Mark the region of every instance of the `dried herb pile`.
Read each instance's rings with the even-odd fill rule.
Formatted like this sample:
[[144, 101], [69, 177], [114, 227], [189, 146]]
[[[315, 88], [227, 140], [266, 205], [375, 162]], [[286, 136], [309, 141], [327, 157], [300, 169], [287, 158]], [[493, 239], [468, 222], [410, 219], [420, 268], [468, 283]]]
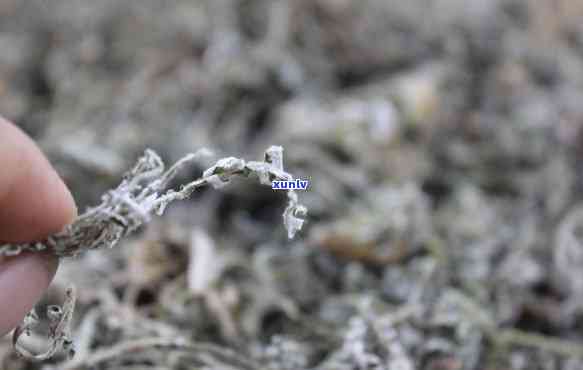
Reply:
[[[162, 218], [156, 218], [111, 249], [91, 251], [63, 261], [56, 280], [39, 308], [39, 326], [23, 341], [34, 354], [46, 350], [44, 306], [60, 305], [70, 283], [77, 287], [77, 308], [70, 327], [76, 353], [71, 360], [63, 352], [42, 363], [17, 357], [8, 337], [0, 343], [0, 369], [230, 369], [234, 370], [473, 369], [581, 369], [583, 361], [583, 177], [583, 22], [583, 4], [577, 1], [461, 0], [256, 0], [148, 0], [132, 1], [4, 0], [0, 2], [0, 64], [0, 112], [15, 121], [38, 141], [73, 190], [81, 209], [100, 203], [101, 195], [118, 186], [123, 174], [150, 147], [171, 164], [205, 146], [221, 157], [260, 158], [271, 144], [285, 147], [285, 171], [311, 181], [308, 191], [297, 194], [310, 213], [305, 227], [290, 241], [281, 221], [287, 195], [243, 179], [221, 189], [198, 189], [188, 201], [171, 204]], [[202, 162], [184, 168], [167, 186], [174, 190], [196, 178], [215, 162]]]

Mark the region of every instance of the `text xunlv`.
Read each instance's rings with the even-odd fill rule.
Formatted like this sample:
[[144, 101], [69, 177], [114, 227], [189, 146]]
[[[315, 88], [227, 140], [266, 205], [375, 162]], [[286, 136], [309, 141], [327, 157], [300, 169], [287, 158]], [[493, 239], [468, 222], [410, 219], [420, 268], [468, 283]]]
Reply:
[[308, 188], [309, 184], [309, 180], [304, 180], [297, 179], [293, 180], [278, 180], [272, 181], [272, 189], [277, 190], [305, 190]]

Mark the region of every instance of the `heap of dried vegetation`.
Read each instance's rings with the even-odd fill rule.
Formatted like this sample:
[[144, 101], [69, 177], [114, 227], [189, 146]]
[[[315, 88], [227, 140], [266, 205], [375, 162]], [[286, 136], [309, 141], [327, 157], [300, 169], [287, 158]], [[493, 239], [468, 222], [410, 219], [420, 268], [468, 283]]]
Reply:
[[[280, 223], [286, 196], [245, 180], [219, 190], [201, 189], [110, 249], [91, 251], [63, 261], [56, 280], [40, 307], [60, 304], [70, 282], [76, 285], [77, 307], [70, 326], [77, 354], [70, 360], [64, 352], [40, 363], [16, 356], [9, 338], [0, 343], [1, 369], [97, 369], [358, 370], [371, 369], [583, 369], [583, 181], [581, 164], [583, 157], [583, 4], [568, 0], [256, 0], [101, 0], [4, 0], [0, 2], [0, 64], [0, 112], [14, 120], [37, 139], [71, 187], [81, 207], [99, 203], [100, 195], [117, 185], [121, 176], [148, 146], [171, 162], [203, 146], [219, 154], [257, 159], [272, 143], [286, 148], [286, 171], [311, 182], [309, 190], [298, 195], [310, 211], [308, 224], [291, 242]], [[33, 353], [42, 353], [46, 346], [42, 325], [17, 342]], [[202, 162], [176, 176], [168, 188], [191, 182], [211, 163]], [[114, 238], [147, 219], [132, 213], [129, 223], [115, 223]], [[54, 326], [56, 314], [42, 316], [38, 320]], [[121, 202], [124, 213], [131, 202]]]

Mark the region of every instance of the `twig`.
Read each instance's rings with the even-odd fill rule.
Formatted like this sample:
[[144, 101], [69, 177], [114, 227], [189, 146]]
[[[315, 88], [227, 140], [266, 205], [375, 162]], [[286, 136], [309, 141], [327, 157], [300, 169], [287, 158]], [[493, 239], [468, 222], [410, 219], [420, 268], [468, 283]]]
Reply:
[[62, 370], [78, 370], [93, 367], [99, 364], [123, 357], [123, 356], [153, 350], [181, 351], [186, 352], [198, 352], [210, 354], [217, 358], [230, 364], [235, 364], [245, 369], [254, 370], [261, 369], [258, 364], [229, 349], [223, 348], [209, 344], [199, 343], [190, 343], [177, 339], [156, 338], [152, 339], [142, 339], [127, 341], [108, 348], [99, 350], [94, 353], [82, 361], [63, 366]]
[[[146, 150], [144, 154], [126, 175], [119, 186], [102, 197], [102, 203], [96, 207], [88, 210], [62, 231], [47, 238], [40, 242], [17, 244], [0, 244], [0, 256], [13, 256], [25, 251], [36, 252], [48, 250], [59, 257], [71, 257], [88, 250], [113, 247], [125, 236], [131, 233], [150, 220], [152, 214], [162, 215], [169, 203], [188, 198], [197, 188], [208, 185], [218, 188], [227, 185], [233, 178], [257, 176], [262, 185], [271, 185], [273, 180], [292, 180], [293, 176], [283, 170], [283, 147], [273, 146], [266, 150], [264, 162], [248, 161], [232, 157], [220, 159], [215, 165], [204, 171], [202, 177], [183, 186], [178, 190], [166, 190], [167, 186], [183, 166], [202, 156], [208, 155], [208, 151], [204, 150], [186, 156], [167, 170], [161, 158], [152, 150]], [[14, 331], [13, 342], [16, 350], [20, 355], [36, 360], [50, 359], [61, 347], [73, 354], [72, 343], [68, 335], [69, 326], [75, 303], [75, 294], [73, 288], [69, 288], [63, 309], [57, 306], [51, 306], [48, 313], [51, 320], [50, 347], [46, 353], [35, 355], [18, 345], [18, 340], [23, 333], [28, 333], [37, 322], [34, 312], [30, 313], [24, 323]], [[302, 228], [304, 221], [301, 217], [306, 215], [307, 209], [298, 202], [297, 194], [290, 190], [288, 192], [289, 203], [283, 214], [283, 221], [288, 233], [289, 238], [293, 238], [296, 232]]]
[[70, 338], [70, 325], [75, 305], [76, 297], [75, 289], [71, 285], [66, 292], [66, 299], [62, 307], [56, 306], [49, 306], [47, 309], [47, 315], [50, 321], [49, 332], [48, 337], [50, 341], [50, 346], [46, 352], [39, 354], [33, 354], [19, 344], [19, 340], [22, 334], [30, 335], [30, 331], [38, 322], [35, 316], [34, 311], [28, 314], [24, 322], [14, 330], [13, 337], [13, 345], [15, 350], [19, 355], [32, 360], [43, 361], [52, 357], [56, 352], [62, 348], [67, 351], [69, 356], [73, 357], [75, 352], [72, 346], [72, 342]]
[[[131, 233], [150, 220], [152, 214], [162, 215], [169, 204], [174, 201], [187, 199], [198, 188], [209, 185], [218, 188], [225, 186], [234, 178], [256, 175], [261, 184], [270, 186], [273, 180], [292, 180], [293, 176], [283, 170], [283, 147], [272, 146], [266, 150], [264, 162], [251, 161], [247, 162], [242, 159], [231, 157], [220, 159], [215, 165], [204, 171], [203, 176], [183, 186], [178, 190], [165, 190], [167, 185], [177, 174], [180, 168], [199, 157], [209, 153], [204, 150], [186, 156], [165, 172], [164, 164], [158, 155], [151, 150], [147, 150], [117, 188], [105, 194], [102, 198], [102, 203], [96, 207], [88, 210], [62, 231], [39, 242], [16, 244], [0, 244], [0, 256], [13, 256], [25, 251], [36, 252], [48, 250], [60, 257], [73, 257], [86, 250], [102, 248], [110, 248], [116, 245], [121, 238]], [[298, 203], [297, 194], [292, 190], [288, 190], [289, 202], [282, 219], [291, 239], [302, 227], [307, 210], [304, 206]]]
[[526, 332], [515, 329], [503, 329], [496, 334], [495, 343], [498, 345], [514, 345], [535, 348], [539, 350], [546, 351], [560, 355], [570, 357], [583, 358], [583, 344], [579, 343], [546, 336], [539, 334]]

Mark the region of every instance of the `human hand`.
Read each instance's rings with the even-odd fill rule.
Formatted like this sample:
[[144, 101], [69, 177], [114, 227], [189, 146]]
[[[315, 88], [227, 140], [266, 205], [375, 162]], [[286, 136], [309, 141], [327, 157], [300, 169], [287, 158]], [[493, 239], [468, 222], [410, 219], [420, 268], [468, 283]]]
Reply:
[[[65, 185], [33, 141], [12, 124], [0, 117], [0, 242], [24, 242], [38, 240], [59, 231], [75, 217], [77, 212], [73, 198]], [[58, 267], [58, 260], [49, 254], [38, 253], [32, 254], [24, 253], [15, 257], [0, 257], [0, 336], [4, 335], [15, 327], [31, 309], [47, 288]]]

